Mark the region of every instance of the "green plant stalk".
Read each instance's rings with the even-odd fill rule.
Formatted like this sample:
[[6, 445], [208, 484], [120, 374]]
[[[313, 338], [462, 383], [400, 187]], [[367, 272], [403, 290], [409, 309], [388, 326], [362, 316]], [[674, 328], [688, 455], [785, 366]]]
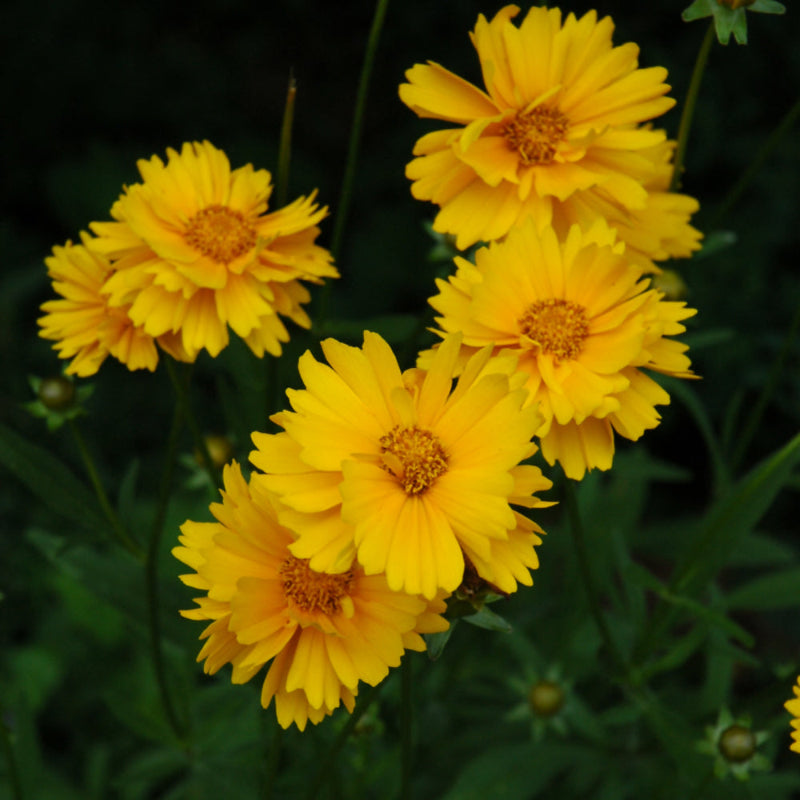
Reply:
[[[350, 204], [357, 163], [370, 80], [381, 33], [388, 6], [388, 0], [377, 0], [360, 75], [343, 179], [336, 210], [330, 250], [335, 260], [339, 257]], [[325, 320], [331, 284], [329, 280], [322, 288], [319, 295], [319, 306], [315, 316], [318, 324]]]
[[296, 82], [294, 75], [290, 72], [287, 89], [287, 94], [282, 123], [276, 176], [275, 193], [276, 207], [286, 206], [288, 199], [288, 187], [291, 152], [291, 142], [296, 92]]
[[163, 655], [159, 614], [160, 610], [160, 603], [158, 581], [158, 557], [169, 500], [179, 435], [183, 422], [183, 406], [176, 397], [175, 409], [167, 443], [167, 449], [160, 482], [157, 509], [152, 523], [147, 553], [145, 574], [148, 609], [148, 618], [153, 666], [166, 719], [178, 740], [183, 742], [187, 732], [176, 711], [167, 679]]
[[353, 712], [333, 743], [308, 790], [305, 795], [306, 800], [319, 800], [321, 787], [330, 779], [329, 774], [333, 767], [339, 752], [356, 727], [361, 718], [376, 698], [380, 688], [384, 684], [380, 683], [368, 690], [363, 696], [359, 697]]
[[112, 534], [120, 544], [140, 561], [144, 558], [144, 552], [139, 544], [132, 539], [114, 510], [102, 485], [94, 462], [79, 428], [73, 419], [67, 421], [89, 478], [100, 506], [111, 527]]
[[265, 759], [264, 782], [264, 791], [262, 795], [262, 800], [272, 800], [274, 794], [273, 790], [280, 760], [282, 741], [282, 729], [276, 725], [273, 734], [269, 748]]
[[406, 653], [401, 666], [401, 787], [400, 796], [401, 800], [411, 800], [411, 773], [413, 750], [413, 699], [412, 695], [413, 681], [413, 670], [410, 653]]
[[735, 470], [742, 460], [759, 427], [768, 404], [776, 390], [784, 367], [792, 348], [800, 326], [800, 306], [797, 307], [789, 329], [784, 339], [781, 350], [773, 363], [768, 379], [751, 411], [738, 439], [736, 447], [731, 457], [731, 470]]
[[178, 405], [191, 433], [195, 446], [200, 454], [202, 465], [210, 480], [210, 492], [212, 500], [216, 500], [216, 490], [221, 484], [219, 471], [214, 467], [206, 442], [195, 417], [190, 403], [188, 386], [190, 373], [188, 373], [185, 384], [181, 382], [174, 364], [171, 358], [165, 358], [164, 362], [175, 392]]
[[673, 171], [669, 191], [677, 191], [681, 184], [681, 176], [692, 122], [702, 80], [711, 48], [715, 39], [715, 27], [713, 19], [707, 30], [696, 59], [680, 121], [679, 126]]
[[0, 736], [7, 766], [7, 772], [11, 790], [11, 797], [15, 800], [23, 800], [24, 796], [20, 779], [12, 742], [9, 730], [2, 718], [0, 718]]
[[616, 669], [620, 676], [628, 676], [629, 669], [625, 659], [612, 635], [606, 619], [600, 606], [599, 595], [589, 560], [586, 544], [585, 535], [578, 506], [576, 492], [572, 480], [567, 479], [565, 487], [565, 498], [570, 530], [572, 534], [578, 565], [592, 616]]
[[767, 139], [761, 146], [752, 160], [733, 187], [727, 194], [708, 226], [710, 230], [716, 229], [721, 221], [736, 203], [757, 174], [771, 153], [784, 137], [792, 128], [800, 115], [800, 97], [789, 110]]

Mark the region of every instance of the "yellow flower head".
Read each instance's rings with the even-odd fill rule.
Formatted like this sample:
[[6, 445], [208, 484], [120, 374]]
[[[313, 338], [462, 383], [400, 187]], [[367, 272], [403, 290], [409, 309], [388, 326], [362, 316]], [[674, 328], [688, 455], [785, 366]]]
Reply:
[[158, 358], [157, 349], [153, 338], [131, 320], [125, 306], [110, 307], [103, 287], [112, 269], [107, 259], [89, 249], [90, 237], [84, 234], [81, 246], [68, 242], [65, 247], [54, 246], [53, 255], [44, 260], [55, 290], [61, 299], [47, 301], [40, 308], [46, 314], [38, 320], [41, 337], [57, 342], [54, 346], [61, 358], [72, 360], [65, 372], [83, 377], [95, 374], [109, 353], [132, 370], [144, 368], [154, 371]]
[[786, 702], [784, 706], [793, 718], [790, 723], [793, 729], [792, 733], [793, 743], [789, 746], [792, 751], [800, 753], [800, 676], [798, 676], [796, 684], [793, 688], [794, 698]]
[[447, 630], [448, 623], [439, 615], [446, 607], [441, 598], [429, 603], [419, 598], [390, 591], [383, 576], [366, 576], [359, 566], [335, 575], [314, 572], [307, 561], [289, 552], [294, 534], [277, 523], [275, 498], [258, 486], [246, 483], [236, 461], [225, 468], [223, 502], [210, 506], [217, 522], [207, 523], [188, 521], [181, 527], [180, 546], [172, 554], [195, 571], [180, 578], [186, 584], [205, 593], [195, 600], [198, 608], [180, 612], [187, 618], [211, 622], [200, 637], [207, 639], [197, 660], [205, 660], [204, 670], [211, 674], [231, 662], [233, 683], [246, 683], [270, 660], [260, 699], [266, 709], [275, 697], [277, 719], [284, 729], [295, 723], [302, 731], [309, 720], [315, 725], [342, 703], [352, 712], [359, 680], [376, 686], [400, 660], [406, 649], [425, 650], [420, 634]]
[[[614, 232], [599, 220], [588, 233], [573, 225], [564, 242], [549, 228], [540, 233], [530, 220], [502, 241], [477, 250], [475, 264], [456, 257], [457, 273], [447, 281], [436, 281], [440, 293], [428, 301], [441, 315], [436, 318], [443, 336], [455, 331], [463, 331], [462, 360], [489, 344], [497, 355], [517, 354], [520, 369], [526, 373], [531, 402], [537, 402], [544, 421], [537, 433], [545, 459], [552, 465], [558, 459], [568, 476], [580, 480], [587, 468], [610, 469], [614, 450], [614, 432], [634, 441], [661, 420], [654, 406], [670, 402], [667, 393], [642, 371], [642, 367], [678, 377], [692, 377], [685, 345], [667, 338], [686, 330], [679, 322], [697, 313], [682, 302], [665, 302], [661, 293], [649, 289], [640, 269], [630, 264], [622, 244], [614, 244]], [[432, 351], [421, 354], [420, 366], [432, 363]]]
[[407, 167], [414, 197], [440, 205], [433, 229], [456, 235], [460, 250], [480, 241], [498, 240], [529, 215], [542, 227], [565, 217], [567, 224], [612, 215], [623, 222], [631, 212], [644, 213], [644, 219], [631, 221], [632, 226], [657, 222], [666, 227], [647, 228], [647, 234], [656, 240], [646, 259], [663, 258], [661, 250], [677, 256], [669, 247], [675, 228], [684, 250], [696, 234], [688, 225], [688, 214], [697, 207], [689, 197], [676, 208], [665, 208], [659, 202], [655, 221], [648, 201], [648, 183], [657, 179], [662, 166], [652, 150], [665, 142], [665, 134], [639, 125], [668, 111], [673, 105], [663, 67], [638, 69], [638, 47], [632, 43], [612, 47], [613, 22], [591, 11], [579, 19], [570, 13], [562, 24], [561, 10], [532, 7], [518, 28], [511, 21], [520, 9], [507, 5], [489, 22], [481, 14], [471, 37], [479, 57], [486, 91], [481, 90], [435, 63], [417, 64], [405, 74], [409, 82], [400, 86], [400, 99], [421, 117], [430, 117], [459, 125], [424, 135], [414, 147], [415, 158]]
[[286, 431], [278, 434], [255, 433], [251, 462], [266, 473], [252, 478], [280, 496], [286, 510], [278, 512], [280, 520], [299, 534], [290, 551], [319, 571], [340, 572], [351, 568], [354, 557], [368, 575], [385, 573], [390, 589], [432, 598], [441, 590], [453, 592], [463, 580], [466, 554], [479, 576], [505, 592], [515, 591], [518, 581], [530, 585], [529, 569], [539, 566], [535, 550], [541, 529], [510, 506], [546, 506], [532, 495], [552, 485], [536, 467], [519, 464], [536, 450], [530, 440], [542, 422], [536, 406], [525, 407], [524, 375], [515, 374], [516, 358], [490, 359], [490, 348], [480, 351], [468, 362], [455, 388], [452, 382], [461, 337], [447, 338], [426, 372], [412, 369], [402, 374], [390, 347], [376, 334], [365, 332], [363, 348], [354, 348], [330, 339], [321, 344], [329, 366], [317, 362], [308, 351], [298, 363], [306, 390], [287, 392], [294, 410], [271, 418]]
[[115, 271], [105, 286], [112, 305], [129, 305], [130, 318], [153, 338], [166, 334], [178, 336], [186, 358], [193, 361], [203, 347], [214, 357], [228, 344], [228, 326], [260, 356], [266, 351], [277, 355], [289, 335], [277, 315], [286, 315], [307, 328], [310, 322], [300, 306], [310, 298], [299, 280], [321, 283], [323, 277], [338, 277], [329, 252], [313, 243], [320, 230], [315, 226], [328, 212], [314, 203], [314, 194], [266, 214], [271, 189], [270, 174], [249, 165], [232, 171], [226, 155], [208, 142], [185, 144], [180, 153], [169, 148], [167, 165], [157, 157], [137, 162], [143, 181], [128, 187], [110, 211], [116, 222], [94, 222], [91, 227], [98, 237], [91, 246], [110, 259]]

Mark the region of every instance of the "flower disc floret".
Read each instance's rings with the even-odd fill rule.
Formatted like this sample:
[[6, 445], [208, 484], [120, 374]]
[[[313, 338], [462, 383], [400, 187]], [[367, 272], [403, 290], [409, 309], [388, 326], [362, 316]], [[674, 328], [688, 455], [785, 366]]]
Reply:
[[518, 582], [531, 584], [529, 570], [538, 565], [535, 549], [541, 529], [513, 508], [544, 505], [533, 493], [551, 486], [536, 467], [521, 464], [536, 450], [530, 440], [542, 421], [534, 405], [525, 406], [524, 374], [516, 375], [516, 358], [490, 359], [489, 348], [475, 354], [453, 388], [453, 378], [460, 345], [459, 335], [446, 340], [427, 371], [410, 370], [402, 374], [390, 348], [378, 335], [366, 331], [362, 349], [329, 339], [321, 343], [328, 365], [317, 362], [309, 352], [300, 359], [300, 373], [306, 389], [288, 392], [293, 410], [282, 412], [271, 419], [285, 430], [277, 434], [254, 433], [251, 462], [264, 472], [251, 479], [281, 497], [280, 521], [297, 532], [299, 538], [289, 547], [296, 557], [309, 559], [313, 570], [336, 573], [360, 566], [369, 575], [385, 574], [390, 589], [431, 598], [456, 589], [464, 579], [465, 559], [473, 563], [479, 575], [505, 592], [515, 591]]

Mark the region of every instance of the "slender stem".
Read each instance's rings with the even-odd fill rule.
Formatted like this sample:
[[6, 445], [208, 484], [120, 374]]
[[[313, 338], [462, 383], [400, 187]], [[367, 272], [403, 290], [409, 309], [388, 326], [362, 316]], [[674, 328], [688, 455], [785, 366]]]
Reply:
[[179, 406], [192, 435], [193, 440], [202, 461], [202, 465], [210, 480], [210, 492], [212, 499], [216, 499], [216, 490], [221, 484], [219, 472], [215, 467], [211, 458], [205, 438], [202, 434], [196, 418], [191, 407], [188, 388], [188, 373], [185, 383], [180, 380], [173, 362], [171, 358], [164, 358], [168, 374], [175, 390], [177, 402]]
[[413, 678], [413, 668], [410, 653], [406, 653], [401, 666], [401, 791], [400, 796], [401, 800], [411, 800], [411, 773], [413, 750], [413, 700], [412, 696]]
[[11, 790], [11, 797], [15, 800], [23, 800], [24, 796], [11, 737], [11, 731], [6, 725], [4, 720], [0, 717], [0, 736], [7, 766], [7, 772], [9, 779]]
[[274, 730], [269, 749], [266, 756], [265, 765], [264, 792], [261, 800], [272, 800], [275, 778], [279, 767], [282, 739], [282, 730], [279, 726], [275, 725]]
[[375, 699], [380, 689], [383, 684], [380, 683], [370, 689], [359, 698], [352, 714], [329, 750], [305, 796], [306, 800], [319, 800], [320, 790], [325, 783], [330, 781], [330, 773], [335, 763], [339, 752], [356, 727], [361, 718]]
[[368, 39], [357, 92], [357, 96], [345, 166], [345, 171], [337, 208], [331, 248], [334, 257], [338, 257], [350, 203], [362, 130], [370, 79], [381, 32], [388, 5], [388, 0], [377, 0], [376, 6]]
[[628, 671], [627, 663], [610, 631], [607, 621], [600, 605], [600, 600], [589, 559], [584, 532], [577, 501], [577, 495], [572, 481], [567, 479], [565, 489], [565, 497], [567, 513], [570, 521], [570, 527], [577, 557], [578, 565], [585, 590], [590, 610], [600, 634], [615, 666], [621, 675], [627, 675]]
[[180, 740], [184, 740], [186, 728], [179, 718], [174, 705], [166, 675], [162, 646], [160, 620], [160, 604], [158, 578], [158, 558], [169, 499], [179, 434], [183, 423], [183, 405], [176, 400], [172, 423], [168, 437], [166, 454], [160, 482], [157, 509], [152, 524], [148, 546], [146, 562], [146, 589], [148, 605], [148, 617], [153, 665], [166, 718], [176, 737]]
[[684, 160], [695, 108], [702, 80], [709, 54], [715, 38], [715, 27], [713, 19], [707, 30], [696, 59], [680, 121], [678, 135], [672, 179], [670, 185], [670, 191], [677, 191], [680, 187]]
[[731, 457], [731, 469], [734, 470], [740, 463], [748, 447], [759, 428], [766, 408], [776, 389], [785, 363], [793, 347], [795, 339], [800, 328], [800, 306], [798, 306], [780, 351], [772, 366], [769, 376], [756, 402], [753, 407], [738, 439], [737, 445]]
[[113, 536], [121, 545], [138, 559], [143, 560], [144, 552], [140, 545], [132, 539], [113, 508], [103, 487], [93, 459], [78, 426], [71, 418], [68, 423], [90, 480], [101, 508], [110, 525]]
[[291, 149], [291, 141], [296, 91], [296, 82], [294, 75], [290, 72], [287, 89], [287, 94], [282, 123], [275, 188], [276, 206], [281, 207], [286, 205], [288, 198], [288, 186]]
[[710, 231], [717, 228], [720, 222], [739, 199], [761, 168], [768, 157], [783, 138], [792, 128], [800, 115], [800, 99], [799, 97], [764, 143], [760, 147], [752, 161], [726, 196], [708, 227]]

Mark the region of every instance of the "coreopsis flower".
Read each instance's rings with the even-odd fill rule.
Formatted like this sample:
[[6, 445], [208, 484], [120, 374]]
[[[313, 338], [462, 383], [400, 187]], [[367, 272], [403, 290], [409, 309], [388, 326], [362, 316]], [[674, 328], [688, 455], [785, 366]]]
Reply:
[[82, 244], [71, 243], [53, 248], [53, 255], [45, 259], [54, 290], [61, 298], [44, 302], [40, 308], [46, 314], [38, 320], [41, 337], [57, 342], [53, 345], [60, 358], [71, 359], [65, 373], [82, 377], [94, 375], [109, 354], [132, 370], [143, 369], [154, 370], [159, 359], [154, 338], [130, 319], [127, 305], [111, 306], [104, 285], [113, 270], [107, 258], [90, 249], [90, 236], [82, 234]]
[[206, 640], [199, 654], [206, 672], [212, 674], [230, 662], [233, 683], [246, 683], [269, 662], [261, 693], [261, 704], [267, 709], [274, 698], [278, 722], [285, 729], [293, 723], [303, 731], [309, 719], [314, 725], [342, 704], [352, 712], [360, 681], [376, 686], [401, 659], [405, 649], [425, 650], [425, 642], [419, 634], [446, 631], [448, 623], [440, 614], [446, 608], [442, 598], [427, 602], [418, 597], [390, 591], [383, 576], [366, 576], [358, 565], [336, 575], [315, 572], [307, 561], [289, 552], [295, 534], [278, 523], [275, 498], [258, 485], [246, 483], [237, 462], [225, 467], [222, 502], [210, 506], [216, 522], [185, 522], [181, 528], [180, 545], [171, 552], [195, 571], [180, 578], [184, 583], [204, 593], [194, 601], [199, 607], [181, 612], [184, 617], [211, 622], [200, 636]]
[[115, 270], [104, 287], [112, 305], [127, 306], [130, 319], [150, 336], [174, 335], [190, 361], [204, 348], [214, 357], [228, 344], [230, 327], [260, 357], [265, 351], [278, 355], [289, 336], [278, 314], [287, 316], [306, 328], [310, 322], [301, 307], [310, 297], [298, 280], [320, 283], [324, 277], [338, 277], [328, 251], [314, 243], [319, 231], [316, 225], [328, 212], [315, 203], [315, 193], [267, 214], [268, 202], [272, 190], [270, 173], [248, 165], [231, 171], [227, 156], [208, 142], [185, 144], [180, 153], [168, 148], [166, 165], [157, 156], [137, 162], [143, 181], [127, 187], [110, 212], [116, 222], [95, 222], [90, 226], [98, 238], [92, 242], [93, 249], [109, 258]]
[[[632, 266], [621, 243], [615, 243], [614, 231], [599, 220], [588, 233], [573, 225], [564, 241], [550, 228], [540, 232], [530, 220], [502, 241], [477, 250], [474, 264], [457, 256], [457, 272], [447, 281], [437, 280], [439, 294], [428, 300], [440, 315], [436, 317], [443, 337], [455, 331], [463, 332], [462, 360], [489, 344], [497, 355], [517, 354], [520, 369], [528, 375], [527, 387], [544, 420], [537, 432], [544, 458], [552, 465], [558, 460], [569, 478], [581, 479], [588, 468], [610, 469], [614, 451], [614, 432], [633, 441], [661, 421], [654, 406], [669, 403], [669, 394], [645, 373], [645, 369], [679, 377], [692, 377], [686, 346], [669, 338], [686, 330], [680, 322], [696, 313], [682, 302], [666, 302], [661, 293], [649, 288], [640, 268]], [[432, 362], [432, 351], [420, 354], [420, 367]]]
[[792, 734], [793, 743], [789, 746], [792, 751], [800, 753], [800, 676], [798, 676], [795, 687], [793, 685], [794, 698], [787, 700], [784, 706], [793, 718], [790, 723], [793, 729]]
[[379, 335], [365, 331], [362, 349], [328, 339], [321, 344], [329, 365], [321, 364], [307, 351], [298, 364], [306, 389], [287, 392], [293, 409], [271, 417], [285, 431], [277, 434], [253, 433], [252, 463], [266, 474], [252, 477], [281, 498], [280, 520], [299, 534], [290, 551], [319, 571], [342, 572], [359, 563], [367, 575], [385, 574], [390, 589], [434, 598], [440, 590], [451, 593], [463, 582], [466, 557], [481, 577], [505, 593], [515, 591], [518, 582], [531, 585], [530, 569], [539, 566], [535, 549], [542, 529], [511, 506], [535, 507], [546, 505], [532, 494], [552, 485], [537, 467], [521, 464], [537, 449], [530, 440], [542, 422], [535, 405], [526, 406], [525, 375], [516, 374], [516, 358], [490, 359], [490, 347], [479, 351], [467, 363], [456, 386], [451, 385], [461, 342], [458, 335], [446, 339], [426, 371], [412, 370], [402, 373], [390, 348]]
[[[612, 47], [613, 22], [591, 11], [579, 19], [570, 13], [562, 23], [561, 10], [532, 7], [518, 28], [511, 22], [520, 9], [507, 5], [488, 22], [481, 14], [471, 37], [481, 63], [485, 92], [433, 62], [416, 65], [405, 74], [409, 82], [400, 86], [400, 99], [419, 115], [458, 125], [426, 134], [415, 144], [413, 161], [407, 167], [414, 197], [441, 206], [433, 225], [437, 232], [455, 234], [459, 250], [478, 242], [498, 240], [529, 216], [540, 228], [564, 218], [568, 224], [610, 216], [635, 228], [646, 227], [645, 236], [655, 240], [649, 260], [682, 253], [671, 251], [671, 239], [691, 240], [687, 216], [697, 205], [688, 200], [676, 205], [649, 200], [648, 182], [656, 180], [661, 166], [653, 159], [653, 149], [665, 143], [665, 132], [639, 125], [664, 113], [674, 105], [663, 67], [638, 68], [638, 47], [632, 43]], [[627, 227], [618, 233], [626, 242], [630, 238]]]

